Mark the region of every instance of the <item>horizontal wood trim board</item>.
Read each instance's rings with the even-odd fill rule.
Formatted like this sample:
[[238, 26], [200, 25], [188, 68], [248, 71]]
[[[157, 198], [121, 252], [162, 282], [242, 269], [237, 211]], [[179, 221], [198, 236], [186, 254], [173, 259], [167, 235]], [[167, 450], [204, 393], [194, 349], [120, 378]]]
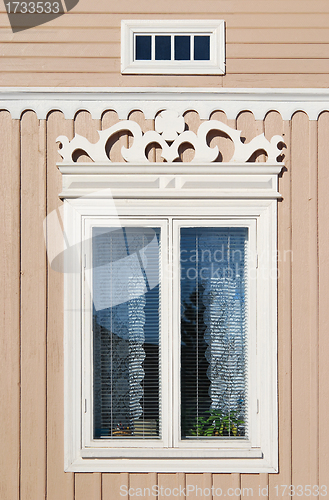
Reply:
[[306, 44], [306, 43], [295, 44], [273, 43], [226, 43], [226, 55], [227, 59], [239, 59], [243, 58], [250, 59], [276, 59], [280, 60], [285, 59], [328, 59], [329, 44], [323, 43]]
[[[310, 0], [275, 0], [270, 1], [258, 0], [251, 0], [246, 3], [245, 0], [235, 0], [231, 1], [223, 0], [189, 0], [189, 12], [195, 12], [213, 9], [217, 12], [226, 13], [238, 12], [239, 13], [257, 13], [276, 14], [279, 12], [286, 14], [293, 14], [298, 9], [298, 13], [327, 13], [329, 8], [327, 0], [317, 0], [315, 3]], [[131, 2], [115, 4], [111, 5], [111, 10], [117, 14], [128, 14], [133, 15], [141, 12], [152, 13], [161, 13], [163, 10], [163, 2], [150, 2], [147, 0], [141, 0], [138, 4]], [[78, 5], [69, 14], [75, 14], [95, 12], [99, 13], [108, 12], [108, 0], [98, 0], [93, 2], [93, 8], [91, 11], [91, 5], [89, 0], [80, 0]], [[171, 12], [176, 13], [182, 11], [182, 6], [172, 0], [166, 3]], [[1, 12], [5, 12], [4, 6], [1, 4]]]
[[120, 58], [120, 43], [118, 42], [107, 43], [97, 42], [92, 43], [88, 42], [72, 43], [41, 43], [25, 42], [16, 43], [10, 42], [0, 43], [0, 56], [5, 58], [22, 57], [29, 57], [36, 58], [36, 57], [63, 58], [68, 57], [83, 58], [87, 57], [92, 58], [94, 57], [99, 58]]
[[126, 119], [132, 111], [137, 109], [144, 112], [146, 118], [153, 119], [159, 110], [174, 107], [181, 114], [192, 109], [199, 113], [201, 119], [208, 119], [214, 111], [221, 110], [225, 112], [228, 118], [235, 119], [242, 111], [247, 110], [253, 112], [256, 119], [263, 119], [269, 111], [274, 110], [278, 111], [284, 119], [290, 119], [295, 112], [301, 110], [308, 114], [311, 120], [316, 120], [321, 112], [329, 109], [329, 90], [308, 89], [304, 92], [293, 89], [284, 90], [258, 89], [224, 89], [212, 89], [208, 91], [203, 89], [176, 88], [172, 92], [170, 89], [134, 88], [119, 89], [119, 88], [96, 89], [81, 88], [74, 91], [70, 89], [58, 89], [18, 88], [3, 88], [0, 92], [0, 108], [10, 111], [13, 118], [19, 118], [25, 110], [35, 110], [41, 120], [45, 118], [51, 110], [59, 110], [64, 112], [66, 118], [73, 118], [79, 110], [89, 110], [93, 118], [99, 119], [104, 111], [111, 109], [116, 111], [121, 119]]
[[[58, 26], [54, 27], [51, 23], [25, 31], [13, 34], [7, 19], [6, 23], [0, 26], [0, 42], [11, 42], [15, 43], [26, 42], [44, 43], [61, 42], [73, 43], [77, 42], [100, 43], [106, 42], [111, 43], [119, 43], [120, 39], [120, 29], [118, 25], [108, 28], [87, 25], [81, 27], [71, 26]], [[324, 28], [266, 28], [260, 27], [252, 28], [244, 26], [240, 28], [233, 28], [227, 25], [226, 34], [226, 40], [227, 44], [234, 43], [252, 43], [267, 44], [271, 43], [276, 44], [279, 42], [283, 44], [304, 44], [329, 43], [329, 30]]]
[[[72, 69], [75, 73], [83, 73], [87, 74], [104, 73], [120, 73], [120, 62], [119, 58], [106, 57], [108, 58], [86, 57], [82, 58], [70, 57], [61, 58], [55, 57], [26, 57], [4, 57], [0, 59], [0, 72], [4, 73], [8, 72], [37, 73], [58, 73], [58, 68], [61, 67], [61, 73], [72, 73]], [[243, 59], [228, 59], [226, 63], [226, 71], [228, 75], [241, 74], [283, 74], [329, 74], [329, 59]]]
[[226, 70], [227, 74], [238, 74], [242, 73], [247, 74], [294, 74], [325, 74], [329, 73], [329, 58], [323, 60], [311, 59], [228, 59], [226, 62]]
[[263, 74], [248, 74], [239, 73], [231, 75], [226, 74], [223, 80], [223, 88], [241, 88], [243, 87], [252, 89], [253, 88], [277, 88], [279, 87], [283, 89], [294, 88], [300, 89], [313, 87], [316, 88], [321, 88], [325, 89], [328, 88], [328, 75], [324, 74], [303, 74], [302, 78], [299, 74], [272, 74], [272, 75], [261, 73]]
[[279, 43], [278, 42], [286, 44], [313, 43], [328, 43], [329, 39], [329, 34], [328, 29], [314, 28], [294, 28], [296, 29], [288, 28], [266, 28], [260, 27], [251, 29], [246, 27], [238, 29], [231, 29], [227, 28], [226, 33], [226, 42], [229, 43]]
[[120, 73], [120, 59], [104, 58], [77, 58], [73, 57], [69, 58], [56, 58], [40, 57], [36, 58], [28, 57], [5, 58], [0, 58], [0, 71], [3, 72], [19, 71], [24, 72], [47, 72], [58, 73], [59, 67], [61, 72], [72, 72], [72, 70], [78, 73]]
[[[172, 19], [175, 14], [182, 19], [192, 19], [197, 13], [198, 19], [222, 19], [224, 16], [228, 29], [235, 28], [243, 28], [247, 27], [256, 29], [262, 26], [266, 26], [269, 28], [322, 28], [327, 29], [329, 18], [329, 9], [321, 13], [285, 13], [283, 16], [281, 12], [266, 14], [256, 13], [241, 13], [235, 12], [223, 14], [218, 8], [217, 4], [213, 3], [207, 7], [207, 2], [200, 2], [200, 6], [194, 10], [192, 5], [189, 4], [189, 15], [182, 11], [181, 4], [173, 0], [169, 0], [165, 12], [158, 11], [153, 14], [147, 8], [143, 11], [141, 8], [138, 13], [128, 16], [137, 19], [153, 18], [156, 19], [155, 14], [162, 19]], [[100, 13], [91, 12], [81, 13], [70, 12], [51, 21], [52, 27], [82, 27], [87, 26], [112, 27], [116, 27], [120, 24], [123, 14], [122, 12], [116, 13], [109, 13], [108, 9]], [[27, 15], [33, 16], [33, 14], [15, 14], [15, 24], [25, 26]], [[6, 13], [0, 14], [0, 26], [8, 26], [8, 17]], [[180, 6], [179, 10], [175, 12], [176, 5]]]
[[[26, 86], [33, 87], [37, 85], [41, 87], [57, 85], [57, 88], [64, 87], [76, 87], [78, 81], [79, 86], [90, 87], [139, 87], [150, 86], [154, 88], [162, 87], [167, 85], [173, 87], [184, 86], [188, 88], [198, 87], [211, 88], [222, 85], [217, 75], [207, 76], [202, 75], [191, 78], [191, 75], [176, 75], [172, 76], [166, 75], [158, 75], [154, 76], [146, 75], [122, 75], [114, 73], [58, 73], [39, 73], [32, 71], [28, 73], [24, 73], [12, 71], [7, 73], [0, 73], [0, 86], [5, 87], [12, 86], [14, 81], [16, 87]], [[318, 77], [314, 80], [318, 83]], [[269, 87], [270, 83], [264, 86]], [[262, 86], [261, 83], [258, 87]]]
[[[73, 43], [65, 42], [48, 43], [38, 42], [6, 42], [0, 43], [0, 56], [4, 58], [12, 58], [16, 57], [33, 58], [45, 57], [50, 58], [67, 58], [69, 57], [77, 59], [95, 58], [120, 59], [120, 45], [119, 41], [106, 43], [100, 42], [90, 42], [82, 41]], [[240, 60], [244, 58], [249, 60], [254, 59], [276, 59], [319, 60], [328, 59], [329, 44], [288, 44], [231, 43], [226, 44], [226, 54], [227, 60], [232, 59], [236, 59]]]
[[113, 73], [46, 73], [48, 72], [38, 73], [34, 71], [23, 73], [13, 71], [0, 74], [0, 87], [6, 87], [10, 86], [19, 87], [26, 86], [33, 87], [37, 85], [41, 87], [51, 87], [55, 84], [58, 89], [76, 86], [78, 81], [79, 86], [91, 88], [96, 87], [119, 87], [123, 88], [140, 87], [149, 87], [155, 89], [165, 86], [172, 87], [179, 87], [184, 86], [187, 90], [202, 86], [205, 89], [211, 89], [215, 87], [234, 88], [276, 88], [287, 89], [291, 88], [302, 89], [313, 88], [324, 89], [328, 88], [328, 74], [303, 74], [302, 77], [298, 74], [236, 74], [223, 76], [196, 76], [192, 78], [188, 75], [177, 76], [147, 75], [143, 76], [127, 75], [121, 75]]

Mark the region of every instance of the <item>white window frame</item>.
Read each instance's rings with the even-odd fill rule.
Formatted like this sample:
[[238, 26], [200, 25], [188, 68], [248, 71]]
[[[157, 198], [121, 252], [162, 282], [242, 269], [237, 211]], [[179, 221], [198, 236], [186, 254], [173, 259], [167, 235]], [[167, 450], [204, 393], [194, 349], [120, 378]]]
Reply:
[[[75, 247], [79, 253], [81, 265], [79, 272], [65, 274], [65, 471], [162, 472], [278, 472], [277, 401], [276, 279], [270, 274], [276, 271], [276, 199], [269, 193], [268, 198], [248, 199], [234, 192], [234, 188], [221, 199], [156, 199], [119, 198], [108, 202], [101, 196], [86, 198], [65, 199], [64, 207], [64, 225], [69, 245]], [[165, 391], [171, 414], [175, 416], [174, 425], [168, 424], [163, 441], [159, 440], [152, 449], [143, 441], [138, 448], [131, 439], [129, 449], [116, 443], [107, 446], [109, 439], [96, 444], [90, 439], [91, 425], [86, 414], [90, 413], [91, 378], [87, 363], [91, 363], [90, 334], [90, 319], [86, 321], [84, 312], [86, 296], [83, 289], [85, 281], [84, 270], [85, 261], [84, 234], [85, 221], [104, 219], [105, 224], [117, 216], [121, 219], [144, 221], [149, 224], [158, 220], [175, 219], [173, 235], [177, 252], [177, 231], [180, 224], [193, 223], [202, 220], [204, 224], [225, 225], [245, 225], [249, 227], [257, 250], [257, 258], [249, 265], [256, 275], [256, 283], [250, 278], [251, 296], [256, 318], [248, 343], [253, 357], [249, 379], [249, 438], [244, 440], [224, 439], [210, 441], [206, 444], [180, 440], [178, 435], [179, 417], [178, 403], [179, 381], [177, 370], [179, 360], [178, 333], [179, 324], [178, 287], [172, 289], [175, 297], [172, 302], [170, 284], [165, 292], [169, 298], [169, 304], [176, 303], [176, 308], [166, 308], [171, 310], [168, 321], [176, 325], [173, 338], [168, 337], [168, 347], [172, 347], [176, 355], [174, 362], [174, 391], [170, 393], [170, 383]], [[170, 373], [172, 368], [170, 357], [162, 361], [168, 364]], [[170, 233], [168, 239], [168, 248], [173, 248]], [[234, 174], [234, 181], [239, 181], [239, 174]], [[84, 378], [87, 372], [89, 386]], [[173, 448], [165, 447], [172, 442]], [[230, 184], [227, 174], [224, 179]], [[154, 220], [150, 220], [150, 212]]]
[[[220, 75], [225, 74], [225, 22], [222, 20], [123, 20], [121, 23], [121, 74], [166, 74], [209, 75], [216, 74]], [[176, 35], [180, 34], [197, 35], [206, 35], [210, 36], [210, 60], [202, 61], [193, 61], [193, 50], [191, 53], [191, 60], [185, 61], [177, 60], [159, 61], [154, 59], [149, 61], [139, 60], [135, 60], [135, 36], [138, 34], [151, 35]]]

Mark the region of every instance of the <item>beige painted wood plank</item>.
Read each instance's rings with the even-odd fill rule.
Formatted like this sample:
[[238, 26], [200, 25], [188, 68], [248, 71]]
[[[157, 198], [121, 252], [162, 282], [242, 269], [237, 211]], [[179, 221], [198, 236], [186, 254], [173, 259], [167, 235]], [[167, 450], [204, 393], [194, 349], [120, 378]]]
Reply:
[[[328, 3], [324, 0], [316, 0], [316, 2], [309, 0], [273, 0], [269, 1], [259, 0], [249, 0], [247, 4], [244, 0], [209, 0], [204, 6], [205, 9], [214, 4], [220, 13], [234, 12], [253, 12], [257, 13], [262, 12], [276, 13], [280, 12], [285, 13], [294, 13], [298, 8], [298, 12], [328, 12]], [[121, 4], [113, 8], [114, 12], [125, 12], [130, 13], [137, 9], [140, 11], [144, 9], [147, 13], [149, 6], [147, 0], [144, 0], [137, 5], [133, 3], [129, 4]], [[74, 8], [74, 12], [90, 12], [90, 3], [86, 0], [80, 0], [79, 4]], [[93, 10], [99, 12], [106, 12], [108, 4], [105, 0], [96, 0], [93, 5]], [[192, 0], [188, 2], [191, 8], [196, 8], [202, 10], [202, 2], [199, 0]], [[159, 1], [152, 3], [152, 9], [163, 8], [163, 3]]]
[[[75, 473], [75, 500], [101, 500], [102, 491], [101, 478], [101, 473]], [[101, 124], [100, 120], [93, 120], [88, 112], [84, 111], [77, 112], [74, 122], [74, 134], [79, 134], [87, 138], [89, 141], [94, 143], [98, 141], [99, 137], [97, 130], [101, 130]], [[90, 160], [87, 156], [81, 155], [77, 161], [81, 162]]]
[[311, 362], [310, 349], [314, 348], [310, 343], [310, 319], [311, 315], [310, 306], [311, 295], [310, 284], [311, 260], [309, 243], [310, 242], [309, 197], [309, 161], [310, 157], [309, 140], [309, 122], [307, 116], [303, 113], [296, 113], [292, 120], [292, 140], [291, 163], [292, 189], [292, 248], [293, 252], [292, 275], [292, 423], [292, 484], [312, 484], [310, 456], [312, 452], [314, 433], [312, 427], [316, 427], [316, 423], [310, 419], [313, 414], [311, 407], [310, 393], [312, 385], [311, 376]]
[[[139, 110], [134, 110], [129, 115], [129, 120], [134, 121], [138, 123], [144, 133], [148, 131], [154, 130], [154, 120], [149, 119], [145, 119], [144, 113]], [[161, 149], [156, 145], [150, 145], [146, 150], [146, 154], [149, 160], [153, 162], [156, 161], [163, 161], [160, 156]], [[134, 140], [132, 136], [128, 136], [128, 147], [132, 146]]]
[[186, 499], [186, 478], [184, 473], [178, 473], [174, 474], [170, 473], [162, 473], [158, 475], [158, 500], [166, 499], [170, 500], [174, 500], [178, 498]]
[[308, 44], [302, 43], [298, 44], [272, 43], [231, 43], [226, 45], [226, 57], [229, 59], [280, 59], [307, 59], [311, 58], [316, 59], [324, 59], [328, 58], [329, 45], [325, 43], [318, 43]]
[[235, 28], [227, 27], [226, 34], [226, 39], [227, 43], [284, 43], [288, 44], [309, 43], [328, 43], [329, 37], [328, 30], [317, 28], [279, 28], [260, 27], [251, 29], [247, 27]]
[[328, 230], [329, 210], [329, 200], [327, 195], [329, 186], [329, 173], [328, 166], [329, 144], [328, 140], [329, 128], [329, 113], [327, 112], [320, 116], [318, 124], [318, 142], [319, 146], [318, 153], [318, 187], [319, 185], [318, 198], [319, 250], [319, 430], [320, 434], [319, 447], [319, 485], [329, 485], [329, 435], [327, 423], [327, 417], [329, 409], [329, 365], [328, 361], [329, 343], [328, 330], [329, 332], [329, 311], [328, 307], [329, 285], [329, 234]]
[[[327, 28], [329, 19], [329, 13], [327, 8], [326, 12], [318, 13], [302, 13], [296, 12], [283, 15], [279, 12], [273, 13], [260, 13], [256, 12], [248, 13], [241, 13], [235, 10], [225, 13], [225, 18], [228, 28], [257, 28], [265, 26], [269, 28], [277, 28], [281, 29], [286, 28], [292, 29], [297, 28]], [[157, 10], [150, 8], [149, 2], [143, 10], [137, 3], [138, 10], [134, 12], [130, 11], [131, 17], [136, 19], [143, 18], [156, 19], [155, 15], [161, 15], [160, 19], [172, 19], [173, 14], [176, 14], [178, 19], [193, 19], [196, 13], [199, 19], [212, 19], [215, 17], [221, 19], [218, 14], [218, 7], [216, 3], [199, 0], [198, 8], [192, 8], [195, 6], [189, 4], [187, 9], [182, 2], [175, 2], [175, 0], [168, 0], [168, 4], [153, 2], [153, 6], [158, 6]], [[103, 12], [96, 12], [91, 8], [90, 12], [82, 13], [72, 11], [51, 21], [51, 27], [56, 27], [80, 28], [85, 26], [105, 28], [111, 26], [115, 26], [120, 27], [123, 12], [114, 13], [108, 8]], [[15, 22], [16, 26], [24, 26], [26, 22], [26, 14], [21, 14], [17, 13], [15, 16]], [[9, 23], [7, 14], [0, 14], [0, 27], [7, 27]], [[130, 5], [133, 10], [133, 4], [131, 1]]]
[[[232, 141], [226, 136], [222, 134], [215, 132], [211, 132], [208, 134], [209, 146], [212, 147], [218, 146], [219, 153], [218, 158], [215, 160], [221, 162], [226, 162], [230, 160], [234, 153], [234, 145]], [[211, 115], [211, 119], [217, 120], [233, 128], [236, 128], [235, 120], [233, 121], [228, 120], [225, 113], [221, 111], [216, 111]]]
[[[48, 259], [48, 303], [47, 326], [47, 500], [54, 500], [60, 499], [67, 500], [74, 500], [74, 475], [70, 473], [64, 473], [64, 399], [63, 390], [64, 386], [63, 333], [64, 320], [63, 315], [64, 298], [63, 293], [64, 285], [63, 281], [64, 275], [59, 266], [51, 266]], [[58, 153], [58, 144], [55, 139], [60, 135], [66, 135], [69, 139], [73, 139], [73, 120], [65, 120], [62, 113], [56, 111], [49, 114], [47, 122], [47, 212], [48, 216], [61, 207], [62, 203], [58, 196], [61, 190], [62, 182], [61, 175], [55, 164], [62, 159]], [[58, 211], [54, 219], [51, 219], [47, 229], [48, 237], [48, 244], [58, 244], [56, 227], [52, 226], [61, 218]]]
[[[276, 13], [280, 12], [285, 13], [295, 13], [298, 7], [298, 12], [328, 12], [328, 3], [324, 0], [316, 0], [316, 2], [309, 0], [272, 0], [268, 1], [264, 0], [251, 0], [247, 3], [243, 0], [208, 0], [206, 3], [199, 0], [189, 0], [188, 4], [193, 9], [197, 9], [201, 11], [216, 7], [217, 12], [224, 13], [238, 12], [257, 13], [261, 12]], [[142, 12], [157, 12], [163, 10], [163, 3], [159, 0], [152, 2], [151, 10], [147, 0], [143, 0], [137, 4], [130, 2], [123, 4], [113, 6], [113, 12], [125, 13]], [[93, 9], [91, 9], [89, 0], [80, 0], [79, 4], [74, 8], [74, 13], [81, 12], [91, 12], [91, 10], [98, 12], [106, 12], [108, 8], [108, 3], [104, 0], [98, 0], [93, 3]], [[178, 9], [185, 5], [182, 1], [179, 7], [172, 2], [170, 5], [172, 9]]]
[[[242, 131], [240, 136], [245, 138], [245, 143], [249, 143], [254, 137], [264, 132], [264, 125], [263, 121], [256, 121], [253, 114], [248, 111], [243, 111], [237, 118], [237, 129]], [[241, 490], [252, 491], [253, 497], [260, 498], [262, 497], [259, 488], [263, 489], [268, 487], [268, 474], [241, 474]], [[264, 158], [256, 155], [250, 159], [254, 161], [260, 160], [264, 161]], [[245, 495], [242, 492], [242, 499]], [[265, 494], [264, 498], [266, 498]]]
[[[292, 446], [293, 465], [292, 484], [318, 484], [318, 357], [318, 284], [317, 239], [317, 134], [316, 123], [308, 121], [306, 117], [299, 113], [293, 119], [293, 138], [296, 142], [292, 168], [292, 183], [293, 203], [292, 207], [293, 225], [293, 272], [293, 376], [293, 423]], [[300, 440], [300, 432], [304, 434]], [[303, 240], [303, 248], [300, 247]]]
[[[320, 28], [327, 29], [329, 20], [328, 7], [325, 12], [318, 13], [314, 13], [312, 9], [307, 13], [300, 13], [298, 11], [282, 14], [281, 12], [265, 13], [254, 12], [250, 13], [241, 13], [235, 10], [225, 13], [225, 17], [218, 17], [218, 6], [214, 1], [210, 4], [201, 0], [199, 9], [194, 11], [198, 14], [198, 19], [203, 19], [224, 18], [228, 29], [255, 28], [266, 26], [270, 29], [297, 29], [304, 28], [309, 29]], [[92, 16], [88, 25], [97, 25], [97, 18], [101, 27], [112, 26], [120, 24], [122, 13], [114, 14], [108, 14], [108, 11], [101, 14], [79, 14], [73, 13], [59, 18], [54, 21], [62, 26], [64, 20], [66, 26], [83, 26], [85, 23], [85, 16]], [[161, 18], [172, 18], [172, 15], [177, 8], [177, 13], [181, 19], [186, 19], [193, 18], [193, 5], [189, 4], [187, 12], [181, 8], [182, 3], [169, 0], [169, 3], [164, 10], [163, 6], [155, 12], [161, 14]], [[145, 11], [140, 10], [132, 17], [137, 18], [144, 17], [148, 12], [147, 8]]]
[[[185, 122], [187, 126], [187, 129], [192, 131], [196, 134], [199, 127], [203, 120], [201, 120], [197, 112], [193, 111], [187, 111], [184, 115]], [[178, 152], [180, 157], [178, 161], [188, 162], [192, 161], [195, 155], [194, 148], [189, 144], [183, 144], [179, 147]]]
[[32, 73], [25, 73], [13, 72], [11, 73], [0, 73], [0, 86], [14, 86], [24, 86], [77, 87], [75, 86], [98, 87], [162, 87], [176, 86], [179, 87], [194, 87], [210, 88], [218, 86], [220, 83], [218, 76], [201, 76], [192, 78], [189, 76], [167, 76], [150, 77], [146, 75], [138, 77], [130, 75], [91, 73], [87, 74], [81, 73]]
[[225, 88], [237, 88], [241, 87], [252, 88], [309, 88], [313, 87], [318, 88], [328, 88], [328, 76], [319, 74], [309, 75], [284, 75], [280, 74], [274, 75], [266, 75], [262, 74], [258, 75], [227, 75], [223, 77], [185, 77], [187, 76], [167, 77], [161, 76], [152, 78], [145, 76], [138, 77], [125, 75], [113, 74], [80, 74], [74, 73], [64, 74], [60, 73], [56, 74], [44, 73], [0, 73], [0, 86], [13, 86], [13, 81], [17, 87], [22, 86], [68, 87], [76, 85], [90, 87], [134, 87], [132, 86], [160, 87], [173, 86], [191, 88], [195, 87], [210, 88], [215, 88], [222, 81]]
[[186, 474], [186, 497], [192, 500], [203, 498], [201, 499], [205, 500], [212, 500], [213, 496], [212, 483], [212, 474], [208, 473], [197, 473], [193, 474]]
[[[118, 162], [124, 162], [121, 152], [122, 147], [128, 147], [128, 140], [127, 133], [117, 133], [108, 141], [107, 148], [107, 153], [111, 161]], [[103, 130], [104, 130], [119, 122], [118, 114], [113, 110], [109, 110], [104, 113], [102, 117], [102, 121], [101, 125]]]
[[310, 478], [312, 486], [319, 483], [319, 420], [319, 317], [319, 274], [318, 251], [318, 125], [316, 121], [309, 121], [309, 201], [308, 205], [309, 209], [309, 241], [308, 239], [310, 262], [310, 289], [309, 337], [310, 375], [309, 411], [311, 424], [310, 435], [311, 441], [309, 461], [310, 461]]
[[215, 88], [223, 83], [224, 87], [231, 88], [328, 88], [328, 75], [318, 74], [311, 75], [303, 74], [302, 76], [297, 74], [272, 74], [246, 75], [240, 74], [221, 77], [216, 76], [208, 77], [203, 76], [190, 78], [190, 76], [152, 76], [154, 77], [142, 76], [138, 77], [134, 76], [116, 74], [56, 73], [0, 73], [0, 86], [13, 86], [13, 81], [16, 87], [24, 86], [45, 87], [74, 87], [78, 85], [82, 87], [152, 87], [156, 88], [161, 87], [181, 87], [192, 88], [196, 87], [205, 88]]
[[[76, 26], [58, 26], [46, 25], [13, 34], [9, 25], [0, 26], [0, 42], [28, 43], [31, 42], [39, 43], [44, 42], [50, 43], [55, 42], [69, 42], [120, 43], [120, 23], [112, 27], [101, 27], [90, 26], [88, 23], [80, 28]], [[243, 26], [239, 28], [235, 28], [231, 26], [227, 26], [226, 33], [226, 41], [228, 44], [235, 43], [259, 43], [276, 44], [280, 43], [291, 44], [315, 44], [328, 43], [329, 39], [329, 34], [327, 29], [318, 27], [314, 28], [279, 28], [249, 27]], [[141, 17], [145, 18], [145, 14]]]
[[[90, 142], [94, 143], [98, 142], [99, 138], [98, 130], [101, 130], [101, 120], [93, 120], [89, 112], [84, 111], [80, 111], [75, 115], [74, 126], [74, 135], [77, 134], [81, 135], [89, 140]], [[77, 162], [91, 161], [87, 155], [82, 155], [77, 158]]]
[[[89, 24], [81, 28], [75, 27], [71, 29], [68, 27], [53, 27], [49, 24], [13, 34], [11, 27], [0, 27], [0, 42], [25, 43], [76, 43], [120, 43], [120, 23], [115, 26], [105, 28], [97, 27], [90, 27]], [[235, 43], [282, 44], [289, 44], [293, 45], [304, 44], [308, 44], [312, 45], [329, 43], [329, 35], [328, 30], [324, 29], [306, 28], [266, 28], [262, 27], [254, 28], [249, 28], [245, 26], [240, 28], [234, 28], [227, 25], [226, 34], [226, 41], [228, 45]]]
[[223, 497], [229, 497], [234, 500], [238, 500], [243, 497], [241, 497], [240, 489], [241, 481], [241, 475], [236, 473], [232, 474], [212, 474], [213, 498], [214, 500]]
[[16, 43], [10, 42], [0, 43], [0, 57], [51, 57], [59, 58], [74, 57], [78, 58], [93, 57], [102, 57], [120, 58], [120, 43], [119, 42], [107, 43], [92, 43], [88, 42], [74, 43], [42, 43], [38, 42]]
[[0, 397], [1, 401], [0, 410], [0, 438], [3, 452], [0, 459], [0, 498], [19, 500], [20, 430], [20, 237], [19, 233], [20, 213], [20, 139], [19, 120], [12, 121], [8, 112], [2, 111], [0, 115], [1, 145], [0, 163], [1, 175], [1, 191], [0, 222], [1, 229], [0, 252], [0, 258], [2, 263], [0, 277], [0, 360], [1, 380]]
[[21, 122], [21, 305], [21, 500], [36, 498], [41, 499], [45, 498], [46, 486], [46, 263], [45, 246], [43, 234], [43, 223], [46, 213], [46, 177], [45, 154], [46, 127], [44, 120], [39, 122], [33, 112], [26, 112], [23, 116]]
[[141, 473], [137, 474], [131, 473], [129, 476], [129, 492], [128, 496], [129, 500], [133, 500], [137, 497], [144, 498], [156, 498], [157, 492], [157, 473]]
[[223, 86], [226, 88], [291, 88], [309, 88], [313, 87], [318, 88], [328, 88], [328, 76], [320, 74], [303, 74], [302, 76], [298, 74], [274, 74], [270, 75], [266, 74], [258, 74], [252, 75], [240, 74], [232, 75], [226, 74], [223, 78]]
[[102, 500], [118, 500], [116, 499], [128, 500], [128, 496], [129, 482], [128, 473], [102, 473]]
[[40, 73], [44, 72], [51, 73], [56, 73], [60, 70], [62, 72], [90, 73], [120, 73], [120, 60], [109, 57], [107, 58], [85, 58], [81, 59], [71, 58], [64, 58], [30, 57], [21, 57], [9, 58], [5, 57], [0, 60], [0, 71], [5, 72], [17, 71], [18, 72], [32, 72]]
[[266, 500], [268, 498], [269, 484], [269, 474], [241, 474], [241, 498], [243, 499], [247, 496], [252, 496], [253, 498]]
[[265, 136], [269, 140], [276, 134], [283, 136], [286, 146], [283, 150], [285, 167], [282, 175], [279, 179], [279, 190], [283, 198], [278, 203], [278, 400], [279, 422], [279, 474], [269, 474], [269, 499], [277, 498], [277, 492], [281, 493], [280, 498], [290, 499], [289, 490], [282, 496], [283, 489], [280, 484], [292, 484], [291, 475], [291, 267], [292, 263], [291, 242], [291, 171], [290, 154], [291, 150], [290, 143], [290, 122], [283, 122], [279, 113], [270, 111], [265, 120]]
[[[27, 43], [31, 42], [38, 43], [51, 43], [55, 41], [58, 43], [75, 43], [79, 42], [98, 43], [120, 43], [120, 23], [112, 27], [98, 27], [87, 25], [80, 28], [76, 27], [54, 27], [50, 25], [46, 25], [13, 34], [11, 28], [7, 26], [0, 27], [0, 42]], [[239, 43], [293, 44], [324, 44], [329, 42], [329, 34], [327, 29], [323, 28], [265, 28], [261, 27], [255, 28], [251, 28], [244, 26], [240, 28], [234, 28], [227, 25], [226, 34], [226, 44]]]
[[[247, 3], [243, 0], [207, 0], [205, 3], [200, 0], [189, 0], [188, 4], [192, 11], [199, 12], [216, 8], [216, 11], [222, 13], [241, 12], [248, 13], [292, 13], [296, 12], [297, 8], [299, 13], [317, 13], [328, 12], [328, 3], [324, 0], [316, 0], [316, 3], [309, 0], [273, 0], [269, 1], [259, 0], [251, 0]], [[135, 12], [155, 13], [163, 11], [163, 3], [159, 0], [152, 2], [151, 7], [147, 0], [143, 0], [137, 4], [133, 2], [127, 2], [111, 6], [111, 10], [115, 13], [131, 14]], [[93, 2], [92, 9], [89, 0], [81, 0], [71, 12], [71, 14], [97, 12], [99, 13], [108, 12], [108, 2], [105, 0], [98, 0]], [[170, 12], [181, 11], [185, 12], [186, 8], [183, 2], [178, 5], [172, 1], [170, 4]], [[0, 12], [5, 12], [5, 8], [2, 4]]]
[[101, 500], [102, 492], [102, 477], [101, 473], [75, 473], [75, 495], [74, 500]]
[[[49, 58], [45, 57], [5, 57], [0, 60], [0, 72], [15, 72], [58, 73], [60, 67], [61, 73], [89, 73], [93, 74], [100, 73], [104, 73], [109, 74], [113, 73], [120, 74], [120, 59], [111, 57], [103, 58], [77, 58], [71, 57], [61, 58], [53, 57]], [[300, 75], [309, 74], [329, 74], [329, 59], [228, 59], [226, 65], [228, 75], [244, 73], [245, 74], [296, 74]]]
[[44, 25], [21, 32], [13, 33], [10, 27], [0, 27], [0, 42], [27, 43], [53, 43], [54, 41], [57, 43], [91, 43], [120, 43], [120, 25], [114, 28], [98, 29], [94, 27], [92, 28], [85, 27], [80, 29], [69, 29], [65, 28], [61, 29], [52, 27], [48, 24]]
[[[264, 131], [264, 125], [263, 121], [256, 121], [253, 114], [249, 111], [241, 112], [237, 118], [237, 129], [241, 131], [241, 138], [245, 138], [245, 144], [249, 143], [252, 139], [258, 135], [262, 134]], [[264, 155], [257, 152], [251, 156], [249, 160], [250, 161], [262, 162], [265, 161], [265, 155]]]
[[[48, 43], [44, 42], [4, 42], [0, 43], [0, 56], [5, 57], [30, 57], [37, 58], [41, 57], [58, 58], [73, 58], [120, 58], [120, 40], [108, 43], [85, 41], [71, 43], [69, 42]], [[231, 43], [226, 45], [226, 57], [229, 59], [319, 59], [325, 59], [328, 57], [329, 43], [308, 44], [302, 43], [298, 44], [270, 43]]]
[[314, 73], [319, 74], [325, 74], [329, 72], [329, 59], [320, 60], [322, 59], [228, 59], [226, 63], [226, 70], [228, 74], [238, 74], [242, 73], [249, 74], [297, 74], [301, 75]]

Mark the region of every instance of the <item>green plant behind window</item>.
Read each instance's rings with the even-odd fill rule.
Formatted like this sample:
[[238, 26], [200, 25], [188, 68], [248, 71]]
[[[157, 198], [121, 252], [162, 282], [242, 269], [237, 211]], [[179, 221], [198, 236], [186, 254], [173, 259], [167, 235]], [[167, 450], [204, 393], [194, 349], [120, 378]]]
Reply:
[[205, 413], [210, 413], [209, 417], [200, 416], [196, 418], [196, 423], [190, 430], [190, 435], [199, 437], [200, 436], [212, 437], [213, 436], [244, 436], [244, 430], [243, 426], [244, 422], [239, 416], [237, 411], [232, 411], [227, 414], [223, 414], [220, 410], [211, 410]]

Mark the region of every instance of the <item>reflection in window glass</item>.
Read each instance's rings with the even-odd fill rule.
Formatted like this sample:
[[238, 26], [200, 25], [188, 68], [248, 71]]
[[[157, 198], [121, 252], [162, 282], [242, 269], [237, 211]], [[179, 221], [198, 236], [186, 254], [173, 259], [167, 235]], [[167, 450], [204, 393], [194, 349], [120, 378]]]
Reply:
[[174, 46], [175, 54], [174, 59], [177, 60], [190, 60], [191, 55], [190, 54], [190, 36], [186, 36], [180, 35], [174, 37]]
[[135, 45], [136, 43], [135, 52], [135, 56], [136, 60], [151, 60], [151, 36], [147, 35], [137, 35], [135, 39]]
[[171, 60], [171, 36], [163, 35], [165, 36], [155, 36], [155, 59], [158, 60]]
[[210, 60], [210, 36], [204, 36], [198, 35], [194, 37], [194, 60]]
[[244, 437], [246, 433], [246, 270], [246, 248], [248, 237], [248, 228], [217, 228], [206, 227], [202, 228], [182, 228], [180, 252], [181, 258], [181, 431], [183, 439], [197, 439], [229, 437], [233, 438]]
[[159, 313], [160, 303], [159, 258], [160, 229], [129, 227], [124, 228], [94, 227], [93, 232], [93, 397], [94, 438], [156, 438], [160, 436], [159, 388], [160, 322]]

